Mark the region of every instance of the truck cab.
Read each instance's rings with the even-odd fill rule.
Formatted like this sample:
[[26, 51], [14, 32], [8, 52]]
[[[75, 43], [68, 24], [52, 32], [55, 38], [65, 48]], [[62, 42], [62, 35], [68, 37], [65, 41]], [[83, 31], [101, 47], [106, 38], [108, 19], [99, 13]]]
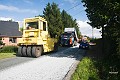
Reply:
[[60, 42], [62, 46], [73, 46], [74, 44], [74, 35], [71, 33], [64, 33], [62, 34], [61, 34], [60, 38], [61, 36], [60, 41]]
[[77, 45], [78, 38], [77, 35], [75, 28], [66, 28], [65, 27], [64, 32], [65, 33], [61, 34], [60, 39], [60, 44], [63, 46], [67, 45], [68, 46], [72, 46]]

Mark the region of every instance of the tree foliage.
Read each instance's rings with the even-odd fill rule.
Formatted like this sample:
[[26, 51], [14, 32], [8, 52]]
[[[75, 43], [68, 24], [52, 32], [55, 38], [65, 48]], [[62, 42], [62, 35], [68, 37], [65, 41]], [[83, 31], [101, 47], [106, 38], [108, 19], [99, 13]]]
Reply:
[[70, 16], [64, 9], [61, 13], [62, 20], [64, 28], [67, 27], [73, 27], [73, 20], [71, 16]]
[[57, 4], [53, 3], [52, 4], [48, 3], [46, 7], [46, 9], [45, 7], [43, 13], [45, 18], [48, 22], [48, 29], [50, 33], [51, 37], [55, 37], [55, 35], [59, 35], [58, 36], [62, 33], [63, 29], [62, 21], [60, 11], [60, 9], [59, 9]]
[[20, 27], [20, 30], [23, 34], [23, 27]]

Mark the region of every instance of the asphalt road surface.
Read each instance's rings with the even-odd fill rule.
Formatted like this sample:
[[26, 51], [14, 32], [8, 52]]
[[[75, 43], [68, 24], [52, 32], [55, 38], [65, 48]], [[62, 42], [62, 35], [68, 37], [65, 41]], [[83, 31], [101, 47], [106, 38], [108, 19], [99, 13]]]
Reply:
[[73, 46], [75, 47], [60, 47], [58, 52], [53, 52], [49, 54], [43, 55], [41, 57], [37, 58], [21, 57], [17, 57], [1, 60], [0, 61], [0, 80], [64, 80], [65, 78], [65, 77], [76, 62], [80, 60], [86, 52], [85, 50], [78, 49], [78, 46]]

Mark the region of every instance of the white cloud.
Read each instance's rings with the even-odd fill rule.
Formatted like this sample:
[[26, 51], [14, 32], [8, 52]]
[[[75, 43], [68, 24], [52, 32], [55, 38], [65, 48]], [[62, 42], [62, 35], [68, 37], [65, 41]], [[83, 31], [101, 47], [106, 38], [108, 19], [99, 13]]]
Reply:
[[[0, 21], [10, 21], [8, 20], [16, 21], [12, 18], [8, 17], [0, 17]], [[18, 22], [19, 26], [19, 27], [23, 27], [23, 21], [17, 21], [15, 22]]]
[[34, 3], [30, 0], [23, 0], [24, 2], [29, 4], [33, 4]]
[[25, 13], [29, 12], [27, 13], [37, 13], [37, 11], [36, 10], [26, 9], [21, 9], [17, 7], [13, 6], [1, 5], [0, 6], [0, 10], [2, 10], [12, 11], [16, 12]]
[[[80, 33], [81, 31], [82, 35], [86, 35], [90, 37], [94, 36], [92, 37], [96, 38], [94, 37], [98, 38], [101, 38], [101, 35], [99, 31], [100, 31], [100, 29], [96, 29], [94, 28], [92, 33], [92, 27], [88, 24], [86, 23], [89, 21], [79, 21], [81, 20], [77, 21], [78, 25], [79, 29], [80, 27]], [[93, 36], [92, 34], [93, 32]]]
[[14, 19], [7, 17], [0, 17], [0, 20], [5, 21], [9, 21], [10, 20], [14, 21]]
[[87, 21], [77, 21], [78, 25], [80, 28], [91, 27], [89, 24], [86, 23], [89, 21], [85, 20]]
[[66, 1], [72, 4], [77, 2], [75, 1], [77, 0], [63, 0]]

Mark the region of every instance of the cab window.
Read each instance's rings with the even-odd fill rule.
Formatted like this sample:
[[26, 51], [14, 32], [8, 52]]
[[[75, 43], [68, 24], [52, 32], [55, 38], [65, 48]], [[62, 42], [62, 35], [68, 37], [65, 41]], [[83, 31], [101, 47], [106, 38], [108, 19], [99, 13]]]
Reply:
[[38, 29], [38, 22], [28, 22], [30, 23], [26, 23], [26, 28], [29, 29]]

